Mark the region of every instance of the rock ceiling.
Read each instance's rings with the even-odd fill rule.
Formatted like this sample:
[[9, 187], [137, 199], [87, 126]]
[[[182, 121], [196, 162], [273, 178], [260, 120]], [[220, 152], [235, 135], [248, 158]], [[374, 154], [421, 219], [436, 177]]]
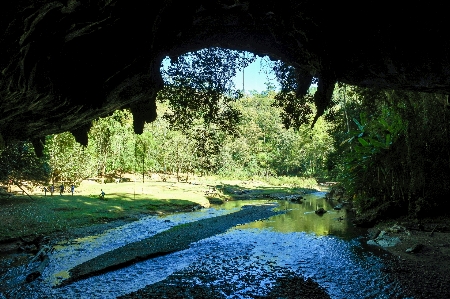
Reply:
[[86, 143], [90, 121], [120, 108], [129, 107], [134, 114], [135, 132], [140, 133], [145, 122], [152, 121], [156, 115], [155, 98], [163, 83], [159, 71], [161, 60], [167, 56], [174, 56], [212, 46], [244, 50], [282, 60], [295, 67], [300, 72], [299, 85], [308, 88], [313, 76], [319, 78], [319, 86], [315, 98], [319, 111], [325, 108], [337, 81], [355, 85], [445, 93], [450, 93], [449, 27], [445, 4], [437, 1], [415, 1], [403, 6], [392, 5], [392, 1], [363, 1], [359, 5], [345, 1], [318, 1], [280, 0], [267, 2], [252, 0], [172, 0], [150, 1], [128, 0], [53, 1], [45, 0], [17, 0], [0, 3], [0, 71], [0, 144], [29, 138], [38, 148], [44, 135], [71, 130], [81, 143]]

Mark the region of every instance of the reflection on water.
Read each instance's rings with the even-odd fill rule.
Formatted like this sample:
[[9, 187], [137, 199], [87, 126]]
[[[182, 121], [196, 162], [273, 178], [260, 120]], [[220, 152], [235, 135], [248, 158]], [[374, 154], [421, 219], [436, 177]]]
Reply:
[[[364, 230], [354, 227], [351, 222], [351, 213], [344, 208], [340, 210], [334, 210], [335, 205], [324, 199], [324, 192], [317, 192], [308, 195], [304, 195], [305, 200], [300, 203], [296, 203], [284, 200], [278, 201], [279, 206], [278, 210], [285, 210], [285, 213], [271, 217], [265, 221], [258, 221], [238, 227], [241, 228], [247, 228], [270, 229], [279, 232], [287, 233], [292, 232], [304, 232], [313, 233], [319, 236], [332, 235], [338, 236], [344, 239], [350, 239], [362, 234]], [[242, 207], [243, 205], [268, 203], [266, 199], [264, 200], [256, 200], [234, 201], [227, 202], [220, 206], [222, 209], [233, 209]], [[314, 213], [318, 208], [323, 208], [328, 212], [320, 216]]]
[[[279, 201], [278, 209], [285, 210], [286, 214], [274, 216], [268, 219], [236, 227], [225, 233], [193, 243], [188, 249], [140, 262], [130, 266], [86, 279], [60, 288], [53, 288], [58, 281], [67, 278], [68, 270], [81, 263], [105, 252], [113, 250], [128, 243], [141, 240], [179, 224], [226, 214], [239, 210], [243, 205], [267, 203], [267, 200], [233, 201], [211, 209], [162, 217], [146, 217], [118, 228], [108, 230], [104, 234], [78, 239], [56, 247], [50, 258], [50, 263], [39, 280], [16, 287], [9, 287], [7, 291], [0, 289], [0, 299], [3, 291], [6, 298], [108, 298], [112, 299], [162, 281], [173, 286], [173, 278], [181, 277], [192, 286], [203, 285], [225, 295], [221, 298], [253, 298], [267, 295], [278, 278], [293, 274], [312, 279], [326, 289], [332, 299], [352, 298], [403, 298], [400, 285], [382, 271], [384, 261], [369, 251], [362, 248], [358, 238], [351, 238], [358, 233], [349, 221], [345, 210], [337, 211], [333, 210], [333, 205], [322, 199], [323, 193], [309, 194], [301, 204]], [[12, 270], [0, 279], [13, 282], [19, 271], [25, 273], [24, 269], [18, 268]], [[322, 216], [315, 215], [314, 211], [321, 207], [328, 211]], [[344, 221], [337, 220], [342, 216]]]

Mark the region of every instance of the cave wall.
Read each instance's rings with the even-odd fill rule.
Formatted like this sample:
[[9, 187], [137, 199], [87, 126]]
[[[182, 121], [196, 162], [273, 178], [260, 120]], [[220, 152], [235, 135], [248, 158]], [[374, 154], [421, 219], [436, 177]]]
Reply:
[[313, 76], [319, 78], [319, 87], [314, 99], [319, 111], [325, 110], [336, 81], [362, 86], [446, 93], [450, 93], [449, 28], [446, 24], [446, 8], [438, 1], [416, 1], [403, 6], [393, 5], [388, 1], [366, 1], [356, 6], [354, 2], [303, 1], [281, 0], [264, 3], [255, 0], [239, 1], [217, 0], [163, 1], [113, 0], [67, 1], [22, 0], [0, 4], [0, 71], [0, 145], [17, 140], [32, 139], [37, 147], [45, 135], [71, 130], [81, 143], [86, 143], [91, 120], [108, 114], [117, 109], [129, 107], [134, 115], [136, 133], [142, 132], [143, 124], [156, 118], [155, 96], [163, 85], [159, 70], [162, 59], [166, 56], [175, 57], [184, 53], [212, 46], [244, 50], [282, 60], [297, 68], [301, 75], [300, 84], [307, 87]]

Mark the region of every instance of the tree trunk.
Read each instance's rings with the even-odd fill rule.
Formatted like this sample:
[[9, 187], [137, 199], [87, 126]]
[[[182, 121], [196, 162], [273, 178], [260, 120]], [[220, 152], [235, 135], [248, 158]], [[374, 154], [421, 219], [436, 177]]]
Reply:
[[35, 198], [33, 198], [21, 187], [19, 183], [13, 180], [13, 183], [23, 191], [29, 198], [33, 200]]

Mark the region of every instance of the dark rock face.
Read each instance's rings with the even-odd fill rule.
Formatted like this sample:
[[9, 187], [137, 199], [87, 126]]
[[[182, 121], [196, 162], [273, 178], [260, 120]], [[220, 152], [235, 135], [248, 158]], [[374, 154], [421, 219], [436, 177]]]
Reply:
[[135, 132], [141, 132], [144, 122], [152, 121], [156, 116], [155, 96], [163, 84], [159, 70], [162, 59], [166, 56], [172, 57], [211, 46], [245, 50], [283, 60], [296, 68], [299, 74], [299, 94], [304, 93], [313, 76], [320, 79], [315, 99], [319, 112], [326, 108], [336, 81], [357, 85], [432, 92], [450, 93], [450, 28], [446, 23], [446, 10], [442, 1], [415, 2], [403, 7], [391, 5], [390, 1], [366, 1], [359, 6], [343, 1], [321, 1], [281, 0], [264, 3], [260, 1], [200, 0], [183, 1], [93, 0], [87, 1], [15, 0], [0, 4], [0, 70], [0, 145], [14, 140], [37, 139], [49, 134], [71, 130], [81, 143], [87, 142], [86, 135], [91, 120], [120, 108], [130, 107], [135, 117]]

